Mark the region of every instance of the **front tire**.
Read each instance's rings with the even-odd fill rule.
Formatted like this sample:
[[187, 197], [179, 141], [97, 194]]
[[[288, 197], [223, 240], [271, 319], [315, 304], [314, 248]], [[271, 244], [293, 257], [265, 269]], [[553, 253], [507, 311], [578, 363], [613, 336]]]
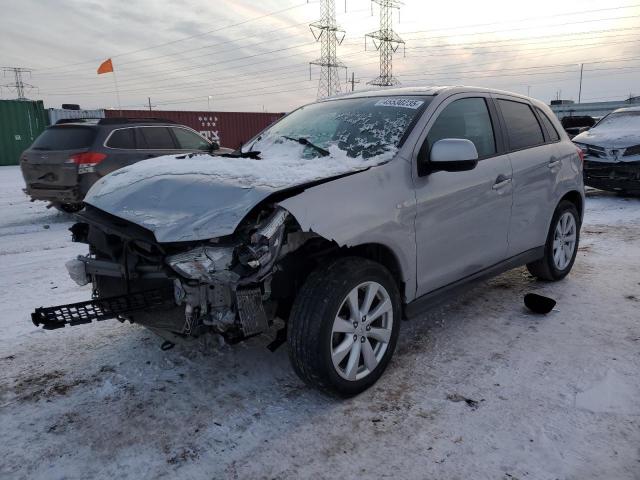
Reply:
[[293, 367], [300, 378], [308, 384], [326, 392], [346, 396], [352, 396], [366, 390], [380, 378], [392, 357], [398, 337], [401, 318], [401, 308], [400, 295], [395, 281], [386, 268], [370, 260], [356, 257], [348, 257], [335, 260], [311, 273], [302, 287], [294, 302], [289, 320], [288, 331], [289, 356]]
[[557, 207], [552, 220], [545, 245], [544, 257], [527, 265], [529, 272], [540, 280], [551, 281], [557, 281], [563, 279], [571, 270], [578, 251], [580, 227], [580, 218], [576, 206], [571, 202], [564, 200]]

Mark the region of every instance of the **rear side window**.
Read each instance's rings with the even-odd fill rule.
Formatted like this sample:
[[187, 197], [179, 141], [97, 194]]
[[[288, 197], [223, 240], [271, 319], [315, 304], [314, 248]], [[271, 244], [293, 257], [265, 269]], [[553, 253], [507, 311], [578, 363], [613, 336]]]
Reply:
[[498, 102], [506, 124], [507, 133], [510, 149], [515, 150], [539, 145], [544, 143], [544, 136], [540, 125], [529, 105], [519, 102], [499, 99]]
[[47, 129], [36, 139], [31, 148], [37, 150], [72, 150], [89, 148], [95, 140], [97, 129], [89, 127], [61, 126], [59, 127], [52, 127]]
[[560, 137], [556, 129], [551, 121], [547, 115], [540, 109], [536, 108], [537, 111], [548, 134], [550, 139], [552, 142], [557, 141], [561, 138]]
[[447, 138], [467, 139], [475, 144], [479, 157], [486, 157], [496, 153], [494, 133], [490, 115], [485, 100], [481, 98], [463, 98], [455, 101], [448, 105], [440, 114], [431, 128], [427, 136], [429, 150], [439, 140]]
[[130, 128], [120, 129], [113, 131], [109, 138], [106, 146], [110, 148], [123, 149], [135, 149], [136, 147], [135, 137], [134, 133], [134, 129]]
[[170, 133], [169, 128], [165, 127], [141, 127], [140, 129], [146, 141], [146, 145], [148, 149], [176, 149], [173, 139]]
[[186, 129], [182, 128], [171, 128], [177, 140], [179, 148], [187, 150], [207, 150], [210, 148], [210, 144], [204, 139], [196, 133]]

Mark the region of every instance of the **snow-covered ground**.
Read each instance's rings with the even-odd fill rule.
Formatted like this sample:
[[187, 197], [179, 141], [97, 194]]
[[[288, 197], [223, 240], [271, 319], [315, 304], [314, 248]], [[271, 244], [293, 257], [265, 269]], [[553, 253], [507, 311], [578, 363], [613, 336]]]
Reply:
[[[272, 354], [265, 347], [269, 340], [262, 337], [230, 348], [211, 342], [190, 350], [179, 347], [164, 353], [159, 339], [139, 326], [111, 321], [53, 331], [37, 330], [28, 317], [34, 307], [89, 299], [89, 289], [76, 287], [66, 275], [64, 261], [85, 250], [69, 240], [70, 217], [27, 201], [21, 190], [22, 182], [18, 168], [0, 166], [0, 479], [276, 478], [533, 479], [640, 479], [640, 201], [597, 192], [589, 196], [581, 246], [572, 275], [558, 284], [536, 283], [522, 268], [485, 283], [444, 307], [403, 323], [399, 347], [389, 369], [377, 385], [357, 398], [341, 401], [325, 397], [301, 383], [289, 367], [285, 347]], [[544, 317], [525, 312], [521, 297], [530, 290], [557, 298], [557, 310]]]

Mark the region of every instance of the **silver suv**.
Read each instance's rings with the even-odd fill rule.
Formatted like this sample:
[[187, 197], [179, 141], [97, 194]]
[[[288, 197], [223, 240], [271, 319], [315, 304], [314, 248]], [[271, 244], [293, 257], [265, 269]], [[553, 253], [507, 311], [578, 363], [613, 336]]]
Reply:
[[197, 155], [180, 161], [165, 157], [124, 168], [98, 181], [88, 194], [81, 222], [72, 227], [74, 241], [89, 243], [89, 254], [67, 262], [69, 273], [80, 284], [93, 283], [94, 301], [38, 309], [31, 315], [35, 325], [54, 328], [117, 317], [142, 324], [165, 338], [165, 348], [214, 332], [234, 343], [279, 326], [271, 349], [287, 341], [292, 365], [302, 379], [320, 389], [349, 396], [368, 388], [382, 375], [394, 352], [401, 321], [471, 282], [524, 264], [539, 280], [558, 281], [570, 272], [577, 252], [584, 202], [581, 152], [572, 144], [549, 108], [540, 102], [515, 94], [479, 88], [446, 87], [389, 89], [357, 93], [314, 103], [297, 109], [247, 143], [243, 149], [226, 156]]

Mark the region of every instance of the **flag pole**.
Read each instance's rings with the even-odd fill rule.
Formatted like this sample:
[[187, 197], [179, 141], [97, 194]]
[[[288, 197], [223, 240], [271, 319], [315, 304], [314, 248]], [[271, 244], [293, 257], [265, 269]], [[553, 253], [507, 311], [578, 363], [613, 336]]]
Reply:
[[113, 74], [114, 83], [115, 87], [118, 108], [120, 112], [120, 116], [122, 116], [122, 111], [120, 99], [118, 86], [116, 74], [115, 71], [115, 67], [112, 72]]

